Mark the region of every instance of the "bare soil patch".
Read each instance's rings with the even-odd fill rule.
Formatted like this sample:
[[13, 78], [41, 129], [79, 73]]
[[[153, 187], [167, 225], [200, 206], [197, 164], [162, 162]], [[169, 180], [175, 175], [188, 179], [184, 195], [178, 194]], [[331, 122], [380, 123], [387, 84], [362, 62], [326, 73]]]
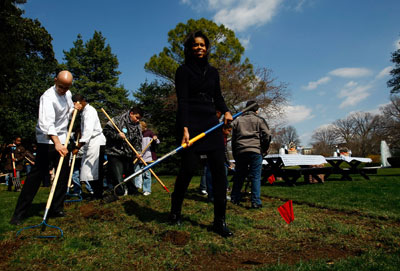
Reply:
[[187, 244], [189, 242], [190, 238], [190, 233], [184, 231], [180, 231], [170, 230], [172, 231], [168, 231], [163, 234], [162, 239], [165, 242], [169, 242], [175, 245], [179, 246], [183, 246]]
[[115, 218], [113, 211], [109, 209], [100, 206], [93, 203], [88, 203], [79, 207], [80, 213], [83, 218], [87, 218], [96, 219], [103, 221], [113, 221]]

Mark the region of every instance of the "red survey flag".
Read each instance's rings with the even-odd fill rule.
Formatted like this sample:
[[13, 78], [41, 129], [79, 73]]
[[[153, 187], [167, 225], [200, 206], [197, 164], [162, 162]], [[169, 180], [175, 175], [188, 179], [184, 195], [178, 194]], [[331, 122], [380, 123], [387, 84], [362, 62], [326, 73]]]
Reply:
[[268, 181], [271, 185], [275, 182], [275, 178], [273, 174], [272, 174], [268, 177]]
[[294, 220], [294, 216], [293, 209], [292, 200], [290, 200], [283, 204], [282, 206], [278, 207], [278, 210], [283, 219], [285, 220], [287, 224], [289, 224]]

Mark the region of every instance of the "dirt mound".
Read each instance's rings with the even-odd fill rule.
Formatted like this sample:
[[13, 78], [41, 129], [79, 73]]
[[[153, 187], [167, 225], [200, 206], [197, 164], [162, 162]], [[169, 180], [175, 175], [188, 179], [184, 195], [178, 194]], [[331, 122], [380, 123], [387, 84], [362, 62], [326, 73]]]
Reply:
[[104, 221], [111, 221], [115, 218], [114, 214], [112, 210], [103, 208], [92, 203], [88, 203], [79, 207], [80, 212], [82, 217], [86, 218], [97, 219]]
[[183, 246], [187, 244], [189, 241], [190, 237], [190, 233], [183, 231], [179, 231], [171, 230], [173, 231], [169, 231], [165, 232], [162, 238], [162, 240], [166, 242], [170, 242], [175, 245], [179, 246]]

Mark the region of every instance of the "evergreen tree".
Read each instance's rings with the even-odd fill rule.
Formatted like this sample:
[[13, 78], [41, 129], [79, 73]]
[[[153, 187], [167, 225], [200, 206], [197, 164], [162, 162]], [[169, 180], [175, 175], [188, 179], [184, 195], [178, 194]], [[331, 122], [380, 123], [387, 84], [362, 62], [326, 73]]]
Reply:
[[118, 84], [119, 77], [120, 73], [117, 69], [119, 64], [116, 56], [112, 53], [110, 45], [106, 44], [106, 40], [100, 32], [95, 31], [93, 37], [84, 44], [81, 35], [78, 35], [73, 47], [68, 51], [64, 51], [64, 56], [65, 63], [59, 67], [71, 71], [74, 77], [74, 83], [70, 90], [74, 93], [81, 93], [91, 105], [98, 109], [103, 108], [110, 116], [114, 116], [125, 110], [129, 109], [133, 102], [128, 99], [128, 91], [122, 86]]
[[42, 93], [53, 84], [53, 80], [55, 73], [57, 62], [55, 58], [51, 42], [52, 38], [45, 28], [41, 26], [40, 21], [22, 17], [23, 11], [17, 7], [17, 4], [22, 4], [27, 1], [21, 0], [7, 0], [0, 3], [0, 117], [0, 142], [9, 142], [16, 136], [21, 136], [25, 144], [35, 142], [35, 125], [37, 120], [39, 99]]
[[392, 88], [391, 91], [392, 94], [400, 93], [400, 49], [397, 49], [396, 51], [392, 53], [392, 57], [391, 61], [395, 64], [395, 66], [393, 70], [392, 69], [390, 73], [393, 77], [387, 83], [388, 87]]

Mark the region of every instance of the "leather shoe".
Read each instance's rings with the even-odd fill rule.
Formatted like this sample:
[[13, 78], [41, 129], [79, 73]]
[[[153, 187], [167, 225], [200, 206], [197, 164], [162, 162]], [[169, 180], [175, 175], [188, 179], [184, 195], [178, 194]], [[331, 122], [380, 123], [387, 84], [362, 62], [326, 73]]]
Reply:
[[13, 216], [10, 221], [9, 223], [13, 225], [20, 225], [22, 224], [22, 220], [21, 218], [17, 216]]
[[172, 212], [169, 216], [169, 220], [170, 224], [175, 225], [176, 225], [180, 226], [182, 223], [182, 219], [180, 214], [172, 214]]
[[225, 238], [233, 236], [233, 234], [229, 229], [226, 224], [226, 222], [214, 222], [212, 230], [216, 233]]
[[61, 217], [65, 217], [66, 215], [67, 214], [63, 211], [59, 211], [55, 212], [51, 212], [47, 215], [52, 218]]
[[252, 203], [251, 205], [251, 209], [258, 209], [262, 208], [262, 204], [260, 204]]

